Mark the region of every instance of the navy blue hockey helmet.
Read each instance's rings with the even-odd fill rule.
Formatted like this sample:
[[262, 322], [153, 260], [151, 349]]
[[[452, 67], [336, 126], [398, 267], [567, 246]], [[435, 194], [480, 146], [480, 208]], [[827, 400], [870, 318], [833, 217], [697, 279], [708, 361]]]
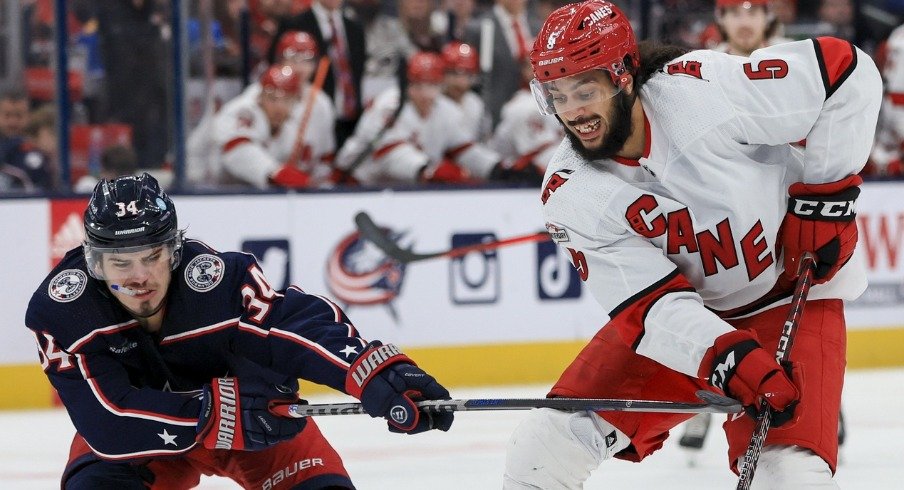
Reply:
[[178, 229], [176, 211], [173, 202], [161, 189], [156, 179], [147, 173], [135, 176], [123, 176], [112, 180], [102, 179], [95, 187], [84, 215], [84, 225], [86, 237], [83, 247], [90, 275], [103, 280], [99, 262], [102, 253], [130, 253], [166, 244], [171, 250], [171, 268], [175, 270], [181, 258], [182, 232]]

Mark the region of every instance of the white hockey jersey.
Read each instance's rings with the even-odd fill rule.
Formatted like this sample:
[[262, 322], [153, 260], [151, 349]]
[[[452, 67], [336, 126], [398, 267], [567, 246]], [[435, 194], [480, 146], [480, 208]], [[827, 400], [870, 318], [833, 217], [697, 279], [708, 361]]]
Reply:
[[457, 102], [453, 100], [462, 112], [462, 127], [470, 139], [475, 142], [484, 141], [489, 129], [491, 122], [483, 101], [477, 94], [471, 91], [466, 91], [462, 97], [461, 101]]
[[[188, 181], [197, 184], [218, 184], [245, 183], [261, 189], [269, 186], [269, 177], [292, 156], [302, 118], [305, 112], [307, 96], [310, 87], [306, 88], [301, 102], [295, 105], [288, 120], [274, 131], [257, 101], [261, 89], [258, 83], [251, 84], [238, 96], [227, 103], [214, 116], [205, 116], [189, 137], [187, 144], [188, 163], [187, 172]], [[331, 172], [330, 164], [335, 153], [334, 114], [331, 100], [320, 91], [315, 98], [304, 136], [304, 144], [299, 148], [297, 166], [311, 176], [312, 185], [326, 185]]]
[[[553, 239], [566, 249], [589, 290], [610, 315], [610, 323], [637, 352], [675, 370], [695, 377], [706, 350], [732, 327], [722, 319], [742, 317], [789, 300], [790, 291], [770, 295], [782, 271], [781, 251], [776, 248], [777, 232], [786, 212], [789, 186], [795, 182], [819, 183], [836, 181], [859, 170], [868, 158], [881, 98], [881, 79], [871, 58], [847, 42], [829, 37], [761, 48], [748, 59], [709, 51], [693, 51], [674, 60], [642, 86], [640, 96], [646, 118], [646, 151], [638, 161], [585, 161], [564, 140], [549, 165], [541, 198], [544, 217]], [[812, 288], [810, 298], [856, 298], [867, 285], [863, 265], [851, 259], [830, 282]], [[807, 138], [804, 152], [787, 144]]]
[[562, 127], [555, 118], [543, 116], [538, 110], [535, 98], [528, 89], [521, 89], [502, 108], [500, 121], [488, 146], [496, 151], [510, 164], [527, 158], [544, 171], [564, 135]]
[[[445, 157], [453, 160], [477, 178], [486, 178], [494, 166], [500, 159], [499, 155], [474, 141], [464, 129], [462, 112], [455, 103], [443, 95], [438, 95], [428, 117], [422, 117], [410, 102], [406, 103], [391, 128], [385, 131], [374, 144], [370, 153], [352, 172], [354, 177], [363, 184], [407, 183], [417, 182], [419, 170], [438, 165]], [[398, 88], [390, 88], [380, 94], [362, 116], [352, 137], [347, 140], [337, 155], [336, 163], [339, 168], [348, 170], [362, 153], [368, 151], [368, 143], [377, 138], [398, 107], [400, 93]]]

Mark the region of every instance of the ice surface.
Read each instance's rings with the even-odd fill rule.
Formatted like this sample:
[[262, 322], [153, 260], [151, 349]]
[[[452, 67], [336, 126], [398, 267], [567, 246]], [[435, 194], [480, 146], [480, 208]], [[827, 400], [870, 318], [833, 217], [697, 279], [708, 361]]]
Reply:
[[[318, 417], [320, 427], [339, 452], [359, 489], [407, 489], [456, 490], [500, 489], [506, 440], [526, 412], [508, 411], [504, 412], [461, 412], [449, 433], [429, 433], [411, 436], [388, 433], [383, 422], [362, 415]], [[904, 475], [904, 369], [848, 372], [843, 404], [849, 431], [836, 479], [842, 489], [899, 489]], [[74, 430], [64, 410], [0, 413], [0, 489], [58, 489], [59, 476], [67, 458], [69, 445]], [[605, 462], [585, 485], [586, 489], [632, 489], [665, 488], [677, 490], [732, 489], [737, 481], [727, 468], [725, 443], [719, 427], [713, 427], [693, 469], [688, 466], [686, 452], [677, 446], [677, 435], [668, 440], [664, 448], [640, 464], [617, 461]], [[455, 398], [536, 397], [545, 395], [546, 385], [452, 390]], [[238, 489], [233, 482], [220, 478], [203, 478], [200, 489]], [[311, 403], [348, 400], [338, 396], [311, 397]]]

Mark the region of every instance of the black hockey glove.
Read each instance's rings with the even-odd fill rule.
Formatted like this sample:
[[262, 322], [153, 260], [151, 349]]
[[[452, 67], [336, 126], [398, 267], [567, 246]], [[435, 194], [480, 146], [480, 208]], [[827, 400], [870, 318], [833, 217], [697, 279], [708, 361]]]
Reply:
[[434, 413], [418, 409], [414, 402], [422, 400], [450, 399], [449, 392], [432, 377], [419, 368], [393, 344], [382, 345], [380, 341], [372, 341], [365, 349], [351, 364], [346, 380], [346, 392], [360, 400], [365, 411], [373, 417], [383, 417], [387, 419], [389, 431], [413, 434], [435, 429], [448, 431], [453, 421], [454, 413]]
[[294, 438], [306, 426], [306, 418], [290, 418], [278, 416], [268, 409], [272, 401], [283, 403], [307, 403], [297, 397], [298, 383], [294, 378], [286, 377], [278, 380], [247, 376], [241, 378], [233, 377], [215, 378], [203, 388], [201, 415], [197, 426], [198, 434], [196, 440], [208, 449], [220, 449], [254, 451], [265, 449], [280, 442]]

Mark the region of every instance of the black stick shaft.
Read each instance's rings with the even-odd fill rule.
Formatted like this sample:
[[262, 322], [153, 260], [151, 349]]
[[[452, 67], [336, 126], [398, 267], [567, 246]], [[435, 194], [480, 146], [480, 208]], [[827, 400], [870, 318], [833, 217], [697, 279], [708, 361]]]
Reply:
[[[809, 253], [805, 253], [801, 259], [800, 264], [802, 270], [793, 294], [789, 314], [783, 328], [776, 353], [776, 359], [780, 364], [788, 360], [790, 356], [790, 350], [803, 313], [805, 303], [812, 282], [815, 257]], [[735, 490], [749, 490], [752, 482], [762, 448], [772, 421], [772, 411], [766, 401], [761, 401], [759, 409], [759, 416], [746, 451], [739, 464], [739, 479]]]
[[[421, 408], [435, 412], [480, 411], [499, 410], [525, 410], [537, 408], [551, 408], [564, 411], [617, 411], [683, 413], [739, 413], [742, 409], [740, 403], [733, 399], [702, 390], [697, 392], [700, 402], [683, 402], [617, 399], [534, 398], [528, 399], [462, 399], [421, 401], [416, 404]], [[366, 413], [360, 403], [334, 403], [313, 405], [295, 404], [284, 404], [271, 406], [271, 411], [283, 416], [294, 417], [333, 415], [349, 415]]]
[[403, 249], [391, 239], [387, 235], [384, 230], [375, 223], [368, 214], [362, 211], [356, 214], [355, 219], [356, 226], [363, 237], [372, 242], [388, 256], [402, 263], [408, 263], [440, 257], [459, 257], [471, 252], [489, 250], [517, 244], [550, 240], [547, 232], [539, 232], [476, 244], [468, 245], [431, 253], [418, 253]]

